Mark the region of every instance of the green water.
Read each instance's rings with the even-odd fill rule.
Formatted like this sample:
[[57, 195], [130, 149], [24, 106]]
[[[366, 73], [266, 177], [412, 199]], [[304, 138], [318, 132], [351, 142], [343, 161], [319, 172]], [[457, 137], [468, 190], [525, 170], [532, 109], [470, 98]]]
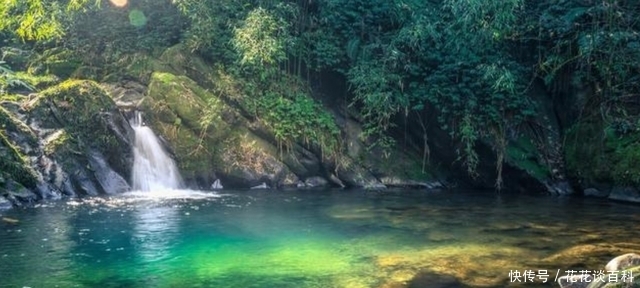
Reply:
[[401, 191], [376, 192], [354, 191], [241, 191], [218, 194], [182, 191], [161, 197], [149, 197], [141, 194], [46, 203], [33, 208], [4, 211], [0, 223], [0, 287], [406, 287], [494, 287], [519, 286], [509, 280], [510, 270], [550, 270], [547, 284], [540, 282], [519, 285], [523, 287], [553, 287], [557, 269], [579, 268], [600, 269], [613, 257], [626, 252], [638, 252], [640, 207], [592, 199], [497, 195], [492, 193]]

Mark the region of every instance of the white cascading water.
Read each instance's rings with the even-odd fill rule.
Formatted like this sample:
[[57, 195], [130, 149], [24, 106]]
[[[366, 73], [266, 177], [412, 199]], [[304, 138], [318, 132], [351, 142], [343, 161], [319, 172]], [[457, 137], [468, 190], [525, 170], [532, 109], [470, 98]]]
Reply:
[[177, 189], [181, 187], [181, 178], [179, 172], [175, 163], [164, 150], [158, 138], [149, 127], [145, 126], [142, 120], [142, 114], [136, 111], [134, 119], [131, 120], [131, 125], [135, 133], [135, 144], [133, 149], [134, 155], [134, 161], [132, 175], [133, 189], [141, 191], [154, 191], [172, 189]]

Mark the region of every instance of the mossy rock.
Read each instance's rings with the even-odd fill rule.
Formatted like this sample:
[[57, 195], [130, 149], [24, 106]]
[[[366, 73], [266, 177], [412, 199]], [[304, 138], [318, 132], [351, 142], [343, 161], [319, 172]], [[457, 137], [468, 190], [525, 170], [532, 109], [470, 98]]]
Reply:
[[206, 62], [201, 58], [192, 53], [181, 44], [178, 44], [165, 50], [159, 58], [159, 62], [165, 65], [158, 71], [162, 71], [178, 75], [185, 75], [192, 79], [200, 85], [208, 88], [216, 86], [215, 83], [215, 70], [212, 65]]
[[611, 127], [599, 122], [592, 121], [577, 123], [568, 130], [565, 143], [566, 160], [570, 175], [588, 183], [598, 182], [603, 183], [612, 182], [616, 185], [629, 185], [636, 186], [640, 184], [640, 131], [632, 131], [622, 134], [617, 132]]
[[54, 155], [62, 164], [66, 171], [73, 171], [87, 164], [86, 152], [91, 151], [99, 151], [115, 171], [123, 175], [128, 175], [131, 168], [130, 158], [131, 152], [126, 135], [119, 135], [115, 129], [128, 125], [118, 110], [114, 102], [98, 84], [92, 81], [82, 80], [69, 80], [41, 92], [35, 100], [29, 103], [28, 107], [31, 120], [37, 122], [42, 128], [55, 129], [55, 132], [45, 137], [45, 154]]
[[112, 110], [115, 106], [115, 104], [102, 88], [96, 83], [91, 81], [75, 80], [69, 80], [41, 92], [35, 102], [30, 103], [30, 112], [38, 116], [42, 116], [49, 114], [57, 120], [55, 126], [61, 125], [65, 127], [75, 128], [79, 131], [94, 133], [95, 124], [100, 114]]
[[539, 180], [543, 181], [550, 178], [551, 174], [548, 168], [542, 161], [540, 158], [540, 154], [530, 138], [525, 136], [521, 136], [514, 141], [509, 142], [506, 149], [506, 161], [514, 166], [526, 171], [530, 175]]
[[38, 141], [37, 137], [33, 131], [23, 122], [16, 117], [9, 111], [0, 105], [0, 129], [6, 133], [12, 133], [20, 136], [22, 140], [27, 142], [32, 145], [36, 145]]
[[[188, 179], [193, 179], [203, 174], [212, 174], [216, 169], [216, 157], [220, 144], [234, 132], [228, 124], [222, 120], [223, 113], [231, 109], [218, 100], [192, 80], [185, 76], [178, 76], [168, 73], [157, 72], [152, 74], [147, 96], [142, 103], [142, 109], [147, 112], [145, 116], [145, 121], [168, 142], [175, 154], [177, 162], [183, 176]], [[208, 125], [204, 125], [203, 120], [207, 120]], [[203, 119], [206, 113], [208, 117]]]
[[37, 177], [35, 171], [31, 168], [28, 160], [16, 143], [12, 142], [6, 133], [17, 133], [24, 138], [23, 140], [33, 143], [37, 141], [32, 131], [23, 123], [14, 117], [4, 108], [0, 106], [0, 173], [6, 178], [12, 179], [24, 186], [30, 188], [34, 188], [37, 184]]
[[142, 101], [141, 107], [145, 112], [145, 122], [166, 141], [175, 155], [181, 174], [188, 182], [201, 181], [209, 185], [218, 177], [236, 187], [259, 183], [252, 182], [264, 178], [269, 181], [278, 181], [288, 178], [296, 178], [278, 158], [278, 148], [248, 130], [249, 123], [233, 109], [187, 76], [160, 72], [152, 74], [147, 96]]
[[11, 179], [13, 179], [18, 183], [28, 188], [35, 188], [38, 182], [36, 174], [30, 166], [28, 160], [22, 155], [18, 151], [14, 145], [9, 142], [4, 133], [0, 132], [0, 177]]

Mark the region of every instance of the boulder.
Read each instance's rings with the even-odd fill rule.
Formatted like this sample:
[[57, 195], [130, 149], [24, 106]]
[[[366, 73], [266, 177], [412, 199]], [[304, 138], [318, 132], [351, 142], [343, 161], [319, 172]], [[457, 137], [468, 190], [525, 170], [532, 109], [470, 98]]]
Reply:
[[145, 120], [164, 140], [174, 154], [183, 177], [190, 186], [201, 188], [208, 188], [218, 178], [229, 188], [248, 188], [266, 182], [269, 186], [277, 187], [296, 184], [298, 178], [281, 159], [277, 148], [248, 129], [250, 123], [229, 106], [186, 76], [158, 72], [152, 74], [148, 92], [138, 108], [145, 111]]
[[557, 281], [558, 285], [563, 288], [598, 288], [637, 287], [635, 279], [640, 271], [640, 255], [633, 253], [629, 253], [616, 257], [607, 263], [603, 270], [595, 270], [583, 275], [578, 271], [574, 270], [575, 274], [559, 277]]
[[640, 255], [633, 253], [629, 253], [617, 257], [608, 262], [604, 269], [607, 271], [621, 271], [634, 266], [640, 266]]
[[314, 188], [325, 187], [329, 185], [329, 183], [325, 178], [317, 176], [313, 176], [315, 177], [310, 177], [306, 179], [305, 179], [303, 187], [304, 186], [305, 187]]
[[43, 91], [15, 109], [9, 110], [0, 107], [0, 117], [7, 128], [0, 143], [0, 166], [5, 165], [7, 169], [2, 169], [5, 177], [11, 179], [11, 184], [0, 188], [10, 192], [8, 199], [15, 202], [31, 202], [35, 200], [68, 196], [94, 195], [120, 193], [129, 189], [128, 179], [130, 175], [133, 161], [131, 142], [133, 133], [127, 121], [117, 108], [113, 101], [97, 83], [89, 81], [67, 81]]
[[586, 288], [592, 283], [594, 279], [593, 279], [592, 275], [588, 274], [580, 274], [578, 275], [571, 275], [563, 276], [559, 277], [557, 281], [560, 287], [563, 288]]
[[637, 188], [631, 187], [614, 187], [612, 190], [610, 196], [609, 194], [609, 199], [619, 201], [632, 202], [636, 203], [640, 203], [640, 193]]
[[608, 197], [610, 195], [610, 191], [608, 190], [600, 190], [596, 188], [587, 188], [583, 192], [585, 196], [593, 197], [604, 198]]

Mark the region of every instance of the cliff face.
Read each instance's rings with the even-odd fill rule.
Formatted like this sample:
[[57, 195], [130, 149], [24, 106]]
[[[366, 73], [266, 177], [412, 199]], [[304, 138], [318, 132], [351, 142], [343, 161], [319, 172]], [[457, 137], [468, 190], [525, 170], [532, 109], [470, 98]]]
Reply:
[[[216, 179], [220, 179], [225, 188], [248, 188], [264, 183], [270, 187], [308, 187], [325, 186], [371, 188], [382, 188], [391, 186], [414, 187], [429, 187], [437, 184], [433, 176], [423, 171], [421, 164], [409, 150], [393, 149], [388, 156], [365, 150], [365, 143], [357, 137], [362, 130], [358, 122], [330, 106], [322, 106], [308, 94], [302, 94], [295, 100], [306, 104], [305, 108], [312, 112], [301, 116], [292, 114], [303, 113], [294, 109], [287, 112], [310, 126], [301, 128], [299, 141], [282, 141], [278, 136], [280, 123], [270, 121], [269, 111], [256, 111], [253, 101], [258, 101], [257, 96], [244, 95], [238, 87], [243, 83], [237, 83], [223, 67], [216, 66], [185, 50], [179, 45], [168, 49], [157, 59], [145, 59], [146, 63], [139, 66], [148, 67], [139, 79], [149, 79], [145, 83], [133, 86], [145, 87], [143, 92], [125, 101], [124, 96], [134, 94], [121, 83], [111, 87], [122, 96], [115, 96], [121, 107], [144, 111], [147, 122], [166, 142], [175, 155], [183, 176], [192, 188], [207, 189]], [[317, 139], [322, 137], [339, 139], [332, 151], [324, 150], [303, 133], [323, 134], [313, 136]], [[315, 118], [324, 117], [339, 129], [338, 135], [328, 133]], [[282, 79], [281, 86], [294, 85], [292, 79]]]
[[15, 204], [65, 196], [78, 196], [119, 193], [129, 190], [127, 176], [130, 172], [132, 161], [130, 141], [132, 137], [129, 125], [106, 92], [95, 83], [90, 81], [67, 81], [51, 87], [35, 95], [15, 98], [19, 101], [3, 101], [0, 110], [3, 129], [1, 134], [0, 159], [2, 166], [0, 189], [4, 197]]
[[[46, 81], [38, 85], [40, 92], [26, 96], [3, 97], [0, 107], [0, 190], [4, 198], [1, 205], [18, 204], [48, 198], [119, 193], [130, 189], [133, 135], [126, 116], [134, 110], [142, 111], [146, 122], [162, 139], [176, 161], [189, 188], [208, 189], [219, 179], [225, 188], [247, 188], [264, 184], [274, 188], [323, 186], [380, 189], [392, 187], [433, 188], [451, 185], [488, 189], [494, 189], [497, 179], [505, 191], [524, 191], [535, 193], [573, 194], [576, 187], [590, 195], [629, 201], [638, 200], [636, 169], [630, 164], [637, 162], [637, 131], [609, 131], [601, 142], [588, 140], [604, 128], [595, 123], [574, 124], [557, 112], [563, 106], [547, 93], [543, 84], [535, 84], [530, 96], [537, 104], [537, 117], [524, 132], [507, 136], [503, 144], [480, 138], [476, 146], [480, 164], [475, 175], [468, 174], [460, 158], [459, 143], [436, 124], [437, 112], [425, 106], [422, 125], [406, 124], [402, 115], [395, 118], [396, 127], [390, 131], [397, 144], [388, 149], [370, 148], [370, 139], [361, 137], [364, 128], [344, 102], [345, 88], [337, 78], [320, 86], [284, 76], [274, 84], [283, 90], [308, 91], [291, 98], [259, 99], [240, 88], [251, 84], [242, 83], [223, 67], [210, 62], [177, 45], [154, 57], [143, 54], [135, 54], [118, 74], [98, 76], [82, 65], [64, 69], [58, 77], [87, 78], [95, 80]], [[294, 106], [268, 106], [271, 101], [296, 101]], [[296, 134], [295, 140], [282, 141], [281, 131]], [[287, 117], [295, 118], [295, 126], [283, 130], [289, 123]], [[268, 101], [261, 111], [256, 106], [258, 101]], [[273, 114], [288, 121], [276, 122]]]
[[[312, 98], [302, 99], [337, 125], [340, 135], [328, 135], [340, 140], [334, 150], [328, 151], [310, 141], [282, 142], [277, 136], [272, 125], [250, 111], [250, 103], [234, 93], [224, 70], [215, 69], [203, 60], [177, 46], [169, 49], [158, 58], [142, 56], [128, 66], [119, 78], [109, 74], [101, 83], [88, 80], [51, 81], [44, 90], [34, 94], [5, 97], [0, 108], [0, 118], [3, 129], [0, 134], [0, 192], [4, 196], [3, 205], [16, 205], [51, 198], [119, 193], [130, 190], [133, 134], [127, 118], [133, 110], [142, 111], [146, 122], [162, 139], [167, 149], [177, 161], [183, 177], [190, 188], [210, 189], [215, 180], [221, 180], [225, 188], [247, 188], [263, 184], [273, 188], [295, 187], [299, 188], [324, 186], [369, 188], [402, 187], [436, 187], [441, 185], [409, 150], [395, 149], [381, 153], [365, 149], [366, 144], [358, 136], [362, 129], [358, 122], [330, 107], [319, 106]], [[63, 71], [75, 78], [97, 78], [83, 73], [88, 70], [78, 66], [75, 71]], [[313, 127], [315, 115], [310, 114], [308, 132], [322, 131], [320, 127]]]

